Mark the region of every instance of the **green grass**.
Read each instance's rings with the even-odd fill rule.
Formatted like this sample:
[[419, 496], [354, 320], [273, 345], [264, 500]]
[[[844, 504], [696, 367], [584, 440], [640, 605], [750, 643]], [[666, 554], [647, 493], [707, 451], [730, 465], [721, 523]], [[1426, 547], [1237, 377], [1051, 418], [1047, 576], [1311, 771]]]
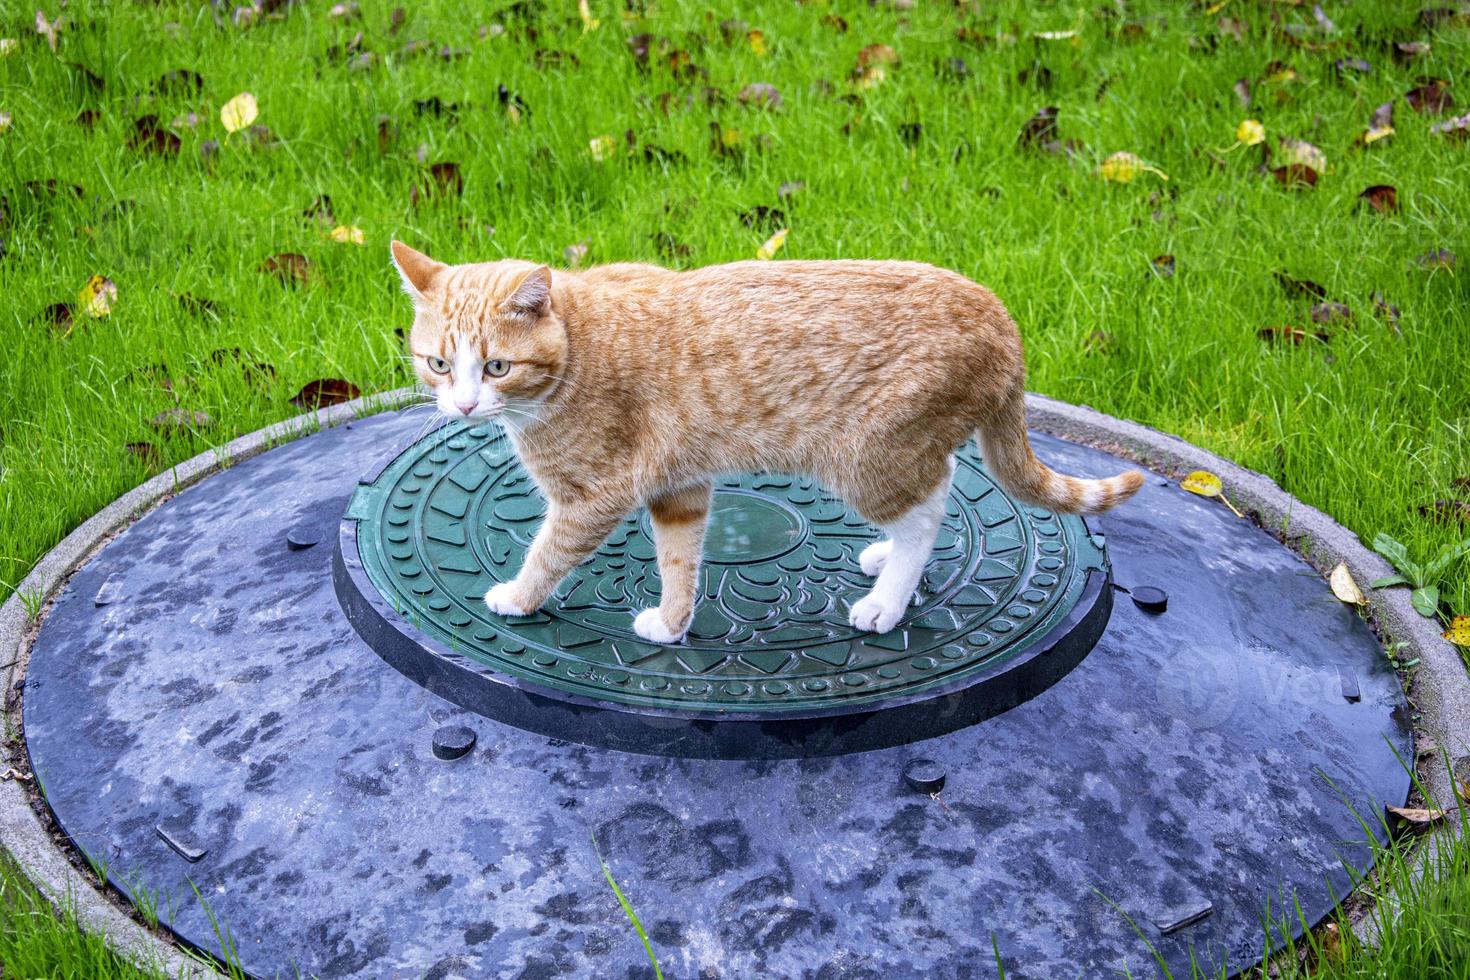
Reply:
[[[592, 0], [600, 27], [586, 33], [570, 2], [519, 16], [508, 5], [415, 4], [393, 36], [386, 3], [364, 3], [360, 21], [336, 22], [321, 3], [292, 7], [247, 29], [216, 25], [207, 5], [70, 3], [55, 55], [35, 31], [33, 7], [0, 7], [0, 35], [20, 42], [0, 63], [0, 108], [13, 122], [0, 136], [0, 298], [0, 601], [59, 538], [127, 488], [193, 454], [296, 412], [287, 400], [311, 379], [342, 377], [371, 392], [409, 383], [397, 336], [410, 313], [386, 258], [393, 235], [449, 261], [516, 256], [559, 263], [566, 245], [589, 242], [589, 261], [644, 260], [689, 266], [752, 257], [770, 229], [746, 227], [738, 215], [756, 206], [781, 208], [790, 233], [781, 257], [906, 257], [955, 268], [990, 286], [1010, 306], [1026, 337], [1032, 389], [1168, 430], [1260, 471], [1369, 539], [1387, 531], [1421, 562], [1470, 531], [1418, 513], [1470, 472], [1470, 240], [1470, 145], [1435, 134], [1402, 97], [1422, 74], [1445, 78], [1465, 109], [1470, 31], [1461, 23], [1425, 28], [1412, 5], [1327, 2], [1338, 32], [1297, 47], [1287, 29], [1314, 23], [1308, 6], [1234, 0], [1221, 10], [1138, 0], [1114, 17], [1112, 4], [930, 3], [900, 14], [885, 4], [747, 3], [739, 16], [766, 39], [763, 56], [740, 34], [724, 39], [720, 14], [686, 0], [659, 3], [639, 19]], [[1289, 191], [1258, 171], [1260, 147], [1222, 152], [1245, 117], [1322, 147], [1330, 166], [1313, 191]], [[119, 287], [113, 313], [63, 334], [43, 314], [52, 303], [71, 302], [92, 274], [108, 275]], [[1286, 295], [1273, 271], [1315, 281], [1354, 311], [1353, 326], [1313, 327], [1308, 300]], [[1076, 157], [1018, 151], [1016, 134], [1040, 106], [1057, 105], [1061, 138], [1083, 141]], [[176, 157], [129, 147], [136, 117], [155, 113], [164, 125], [190, 111], [202, 122], [179, 130]], [[656, 43], [646, 72], [636, 69], [627, 40], [646, 31], [687, 52], [708, 77], [676, 80]], [[256, 95], [271, 145], [222, 131], [218, 108], [241, 90]], [[853, 102], [848, 77], [863, 47], [888, 43], [903, 60]], [[1111, 185], [1094, 174], [1097, 161], [1118, 149], [1135, 152], [1170, 176]], [[336, 244], [302, 214], [319, 194], [330, 195], [336, 223], [363, 228], [366, 245]], [[291, 288], [258, 267], [280, 251], [306, 255], [315, 281]], [[1445, 574], [1442, 613], [1470, 613], [1470, 563], [1460, 559]], [[433, 187], [429, 164], [458, 163], [463, 191], [410, 204], [412, 186]], [[1395, 98], [1395, 137], [1366, 149], [1354, 147], [1375, 106]], [[1256, 331], [1283, 323], [1329, 332], [1328, 343], [1268, 345]], [[173, 407], [209, 413], [211, 426], [155, 433], [148, 419]], [[776, 85], [784, 103], [773, 113], [740, 106], [735, 93], [756, 80]], [[1357, 205], [1364, 187], [1395, 184], [1401, 210], [1387, 216]], [[152, 82], [176, 68], [200, 73], [202, 91], [155, 95]], [[340, 51], [359, 30], [378, 63], [354, 72]], [[1440, 247], [1463, 255], [1459, 270], [1422, 268], [1415, 258]], [[1406, 65], [1392, 57], [1391, 41], [1429, 40], [1429, 55]], [[251, 373], [212, 352], [238, 347], [273, 371]], [[464, 53], [455, 60], [399, 52], [416, 39]], [[1372, 308], [1375, 290], [1403, 311], [1397, 333]], [[733, 152], [711, 152], [711, 123], [740, 134]], [[1300, 77], [1281, 84], [1261, 80], [1272, 60], [1290, 63]], [[1364, 57], [1372, 73], [1340, 79], [1333, 61]], [[1412, 916], [1426, 930], [1447, 923], [1427, 898]], [[501, 84], [528, 109], [516, 124], [496, 96]], [[611, 135], [619, 151], [598, 162], [588, 144]], [[1081, 42], [1033, 39], [1032, 33], [1076, 28]], [[935, 67], [961, 57], [969, 76], [956, 82]], [[1175, 276], [1154, 276], [1150, 259], [1175, 256]], [[26, 183], [54, 179], [83, 192], [29, 190]], [[1222, 16], [1245, 22], [1240, 41], [1216, 29]], [[1231, 86], [1250, 78], [1255, 101], [1243, 109]], [[458, 110], [437, 116], [415, 108], [432, 97]], [[215, 313], [188, 309], [179, 294], [212, 300]], [[128, 452], [139, 441], [155, 445], [156, 459]], [[805, 187], [786, 201], [777, 187], [797, 180]], [[719, 90], [725, 104], [705, 105], [704, 86]]]
[[663, 980], [663, 975], [655, 951], [644, 927], [632, 904], [617, 883], [597, 844], [595, 835], [592, 835], [592, 845], [605, 879], [615, 896], [621, 908], [641, 942], [652, 967], [656, 980]]
[[70, 980], [152, 980], [164, 974], [134, 966], [109, 951], [102, 937], [81, 931], [73, 908], [66, 906], [59, 914], [20, 874], [8, 856], [0, 851], [0, 972], [9, 977], [45, 977]]

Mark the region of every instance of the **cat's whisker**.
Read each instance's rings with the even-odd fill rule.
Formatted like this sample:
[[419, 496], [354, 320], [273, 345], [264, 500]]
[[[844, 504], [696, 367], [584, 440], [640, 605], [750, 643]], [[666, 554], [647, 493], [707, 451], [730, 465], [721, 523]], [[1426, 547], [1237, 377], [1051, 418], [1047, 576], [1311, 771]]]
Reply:
[[545, 376], [558, 384], [558, 387], [565, 385], [570, 390], [574, 392], [579, 392], [585, 390], [581, 383], [568, 378], [550, 374], [548, 372]]

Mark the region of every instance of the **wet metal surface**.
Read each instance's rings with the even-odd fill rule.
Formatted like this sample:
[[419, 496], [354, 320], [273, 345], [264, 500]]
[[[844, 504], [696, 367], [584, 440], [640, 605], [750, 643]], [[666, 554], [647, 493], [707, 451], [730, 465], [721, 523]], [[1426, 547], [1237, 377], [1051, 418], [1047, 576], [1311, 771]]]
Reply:
[[[1011, 976], [1047, 977], [1154, 969], [1125, 912], [1170, 962], [1247, 965], [1260, 953], [1260, 911], [1294, 891], [1311, 919], [1350, 887], [1341, 863], [1365, 858], [1349, 803], [1365, 813], [1404, 799], [1408, 780], [1392, 753], [1412, 757], [1395, 684], [1370, 633], [1303, 562], [1217, 504], [1152, 480], [1133, 503], [1099, 520], [1119, 584], [1168, 584], [1168, 611], [1154, 615], [1120, 601], [1098, 646], [1074, 671], [1033, 700], [969, 729], [902, 747], [833, 757], [772, 762], [666, 759], [559, 741], [480, 718], [411, 683], [365, 646], [341, 613], [332, 589], [330, 547], [289, 548], [287, 532], [309, 525], [330, 541], [360, 472], [421, 422], [390, 414], [303, 439], [238, 464], [186, 491], [120, 535], [74, 578], [41, 629], [28, 671], [24, 722], [33, 765], [61, 825], [126, 890], [145, 888], [180, 935], [210, 951], [219, 943], [189, 884], [194, 882], [254, 973], [332, 977], [649, 976], [642, 947], [601, 875], [590, 834], [646, 926], [668, 976], [957, 977], [993, 972], [992, 936]], [[1037, 453], [1066, 471], [1106, 476], [1121, 464], [1103, 453], [1037, 437]], [[473, 728], [479, 744], [453, 763], [434, 757], [433, 732], [452, 723]], [[916, 792], [903, 778], [907, 762], [927, 758], [946, 776], [937, 799]], [[1345, 698], [1344, 674], [1353, 677], [1359, 700]]]

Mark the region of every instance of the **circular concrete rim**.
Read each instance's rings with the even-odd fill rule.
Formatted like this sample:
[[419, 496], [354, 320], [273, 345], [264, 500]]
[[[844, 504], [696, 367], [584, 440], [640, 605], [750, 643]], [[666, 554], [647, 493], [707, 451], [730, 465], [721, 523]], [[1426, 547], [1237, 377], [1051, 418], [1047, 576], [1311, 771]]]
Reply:
[[[1230, 489], [1234, 501], [1268, 528], [1279, 529], [1286, 545], [1324, 576], [1340, 561], [1363, 583], [1391, 573], [1388, 563], [1327, 515], [1293, 498], [1268, 478], [1158, 430], [1036, 395], [1027, 395], [1028, 421], [1031, 428], [1127, 457], [1158, 472], [1174, 476], [1200, 468], [1215, 472]], [[179, 491], [232, 464], [294, 438], [401, 405], [414, 394], [414, 389], [396, 389], [283, 421], [207, 451], [157, 475], [112, 502], [73, 531], [39, 561], [0, 608], [0, 662], [5, 686], [4, 717], [9, 732], [20, 733], [20, 701], [30, 641], [38, 624], [30, 621], [21, 597], [38, 595], [48, 602], [112, 535]], [[54, 905], [70, 907], [85, 930], [103, 934], [110, 948], [135, 963], [173, 976], [204, 977], [214, 972], [196, 956], [139, 923], [77, 867], [44, 826], [21, 779], [0, 780], [0, 844], [26, 876]], [[1406, 589], [1370, 591], [1369, 612], [1381, 635], [1392, 637], [1420, 661], [1410, 695], [1420, 711], [1413, 725], [1416, 737], [1430, 736], [1450, 760], [1470, 755], [1470, 677], [1458, 653], [1440, 637], [1436, 625], [1413, 610]], [[1425, 789], [1439, 799], [1452, 799], [1455, 791], [1443, 757], [1427, 757], [1419, 774]], [[9, 742], [7, 764], [24, 770], [27, 762], [18, 738]]]

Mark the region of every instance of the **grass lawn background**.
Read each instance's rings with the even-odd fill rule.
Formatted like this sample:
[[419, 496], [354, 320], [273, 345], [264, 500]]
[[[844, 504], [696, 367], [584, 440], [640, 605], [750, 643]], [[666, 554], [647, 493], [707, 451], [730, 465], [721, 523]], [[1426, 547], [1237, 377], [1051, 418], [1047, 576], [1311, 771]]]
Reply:
[[[1306, 6], [1234, 0], [1217, 9], [1179, 3], [837, 5], [764, 1], [716, 11], [687, 1], [628, 8], [592, 0], [590, 31], [572, 3], [414, 4], [395, 29], [388, 3], [363, 3], [357, 16], [333, 17], [323, 1], [286, 6], [243, 27], [203, 4], [71, 3], [52, 51], [29, 8], [0, 8], [0, 111], [10, 115], [0, 151], [0, 602], [48, 548], [107, 502], [168, 465], [300, 410], [288, 400], [313, 379], [343, 378], [368, 393], [411, 382], [396, 330], [411, 320], [386, 251], [395, 235], [447, 262], [515, 256], [564, 265], [566, 247], [585, 242], [588, 262], [639, 260], [686, 267], [751, 257], [776, 228], [789, 229], [780, 258], [911, 257], [956, 269], [991, 287], [1013, 311], [1027, 344], [1031, 389], [1164, 429], [1260, 471], [1369, 539], [1386, 530], [1422, 559], [1470, 534], [1466, 522], [1425, 517], [1418, 507], [1457, 497], [1452, 481], [1470, 473], [1470, 144], [1429, 128], [1470, 108], [1470, 15], [1424, 17], [1413, 4], [1327, 2], [1328, 31]], [[1327, 160], [1314, 189], [1290, 189], [1262, 169], [1285, 163], [1280, 137], [1310, 140]], [[1352, 311], [1351, 322], [1312, 323], [1313, 298], [1282, 288], [1274, 272], [1313, 282]], [[1049, 104], [1072, 153], [1019, 146], [1021, 127]], [[1113, 151], [1132, 151], [1167, 175], [1108, 183], [1095, 169]], [[225, 133], [218, 110], [243, 90], [258, 99], [260, 132]], [[78, 291], [97, 273], [118, 287], [110, 315], [94, 320], [79, 309]], [[1460, 561], [1446, 576], [1443, 612], [1470, 613], [1470, 561]], [[1451, 104], [1420, 114], [1405, 97], [1425, 77], [1443, 79]], [[310, 281], [289, 285], [261, 265], [283, 251], [306, 256]], [[1358, 146], [1375, 106], [1394, 101], [1393, 137]], [[1367, 186], [1394, 185], [1399, 209], [1383, 214], [1358, 200]], [[775, 110], [741, 104], [739, 91], [757, 81], [780, 91]], [[1259, 330], [1286, 325], [1325, 335], [1297, 344], [1261, 340]], [[1266, 144], [1227, 151], [1245, 118], [1264, 124]], [[862, 77], [861, 52], [881, 43], [900, 59]], [[149, 421], [173, 408], [209, 418], [162, 430]], [[1465, 257], [1453, 269], [1420, 258], [1441, 248]], [[336, 225], [362, 229], [362, 245], [330, 240]], [[77, 306], [71, 330], [56, 326], [55, 303]], [[306, 216], [321, 194], [330, 197], [330, 218]], [[1407, 59], [1393, 45], [1419, 41], [1429, 51]], [[652, 34], [642, 66], [630, 38]], [[138, 119], [152, 114], [161, 128], [139, 137]], [[1173, 276], [1155, 274], [1159, 255], [1173, 255]], [[1362, 58], [1366, 73], [1333, 64]], [[1375, 311], [1375, 292], [1399, 312]]]

